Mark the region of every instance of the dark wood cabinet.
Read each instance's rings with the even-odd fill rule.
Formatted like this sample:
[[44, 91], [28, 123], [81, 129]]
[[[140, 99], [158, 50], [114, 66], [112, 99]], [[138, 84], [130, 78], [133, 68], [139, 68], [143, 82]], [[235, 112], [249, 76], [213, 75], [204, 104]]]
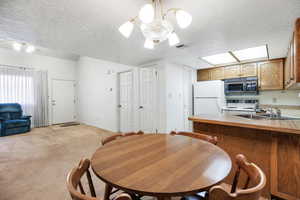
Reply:
[[285, 60], [285, 66], [284, 64], [285, 70], [284, 69], [285, 76], [284, 85], [286, 89], [299, 89], [300, 87], [300, 17], [296, 22], [295, 27], [290, 44], [288, 50], [287, 57]]

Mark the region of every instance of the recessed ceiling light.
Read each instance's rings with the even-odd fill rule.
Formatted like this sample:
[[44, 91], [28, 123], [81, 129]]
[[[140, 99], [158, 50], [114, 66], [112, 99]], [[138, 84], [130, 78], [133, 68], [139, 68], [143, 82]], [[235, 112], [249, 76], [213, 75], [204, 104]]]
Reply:
[[241, 61], [250, 60], [254, 59], [267, 58], [268, 56], [267, 49], [266, 45], [262, 46], [256, 47], [240, 50], [231, 52]]
[[19, 52], [19, 50], [20, 52], [22, 48], [22, 44], [17, 42], [14, 42], [12, 45], [12, 46], [14, 50]]
[[221, 53], [223, 54], [218, 54], [210, 56], [204, 57], [201, 58], [209, 63], [215, 65], [222, 64], [234, 63], [238, 61], [229, 53]]

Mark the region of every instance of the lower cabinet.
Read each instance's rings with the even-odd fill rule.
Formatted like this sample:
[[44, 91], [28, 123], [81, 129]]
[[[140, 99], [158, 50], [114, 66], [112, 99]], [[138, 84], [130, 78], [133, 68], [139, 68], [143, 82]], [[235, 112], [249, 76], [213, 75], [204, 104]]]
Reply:
[[274, 134], [272, 138], [272, 148], [271, 153], [272, 151], [271, 166], [271, 193], [274, 195], [283, 199], [292, 200], [300, 199], [300, 153], [299, 155], [300, 149], [300, 138], [298, 135], [280, 134]]
[[[218, 146], [228, 153], [232, 160], [233, 167], [230, 174], [224, 181], [229, 184], [231, 184], [234, 176], [234, 171], [237, 167], [234, 161], [236, 155], [241, 153], [245, 155], [250, 161], [258, 165], [264, 172], [267, 178], [267, 184], [263, 191], [262, 196], [269, 199], [273, 195], [280, 198], [288, 200], [299, 200], [300, 198], [300, 135], [276, 132], [251, 128], [235, 127], [223, 125], [194, 122], [193, 123], [194, 132], [198, 132], [203, 131], [210, 135], [218, 137]], [[246, 177], [240, 177], [243, 179]], [[241, 183], [245, 183], [242, 180]]]

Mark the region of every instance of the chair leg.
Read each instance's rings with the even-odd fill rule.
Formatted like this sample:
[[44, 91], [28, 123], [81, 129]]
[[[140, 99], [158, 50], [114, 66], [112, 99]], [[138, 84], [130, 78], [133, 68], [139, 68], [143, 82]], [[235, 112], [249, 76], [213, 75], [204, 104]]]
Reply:
[[107, 183], [105, 186], [104, 200], [109, 200], [110, 195], [113, 188], [109, 185]]

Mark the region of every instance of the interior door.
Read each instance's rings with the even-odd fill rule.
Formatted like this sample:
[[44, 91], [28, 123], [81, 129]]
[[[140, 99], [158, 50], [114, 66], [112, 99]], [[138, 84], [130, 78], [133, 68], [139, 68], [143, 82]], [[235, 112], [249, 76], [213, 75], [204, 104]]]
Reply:
[[119, 125], [121, 133], [122, 132], [128, 132], [133, 131], [133, 72], [129, 71], [131, 72], [123, 72], [119, 74], [119, 112], [120, 120], [119, 118], [120, 125]]
[[62, 80], [52, 80], [52, 124], [57, 124], [71, 122], [75, 121], [75, 83], [74, 81]]
[[188, 119], [188, 117], [192, 115], [192, 71], [188, 69], [184, 69], [183, 72], [183, 111], [184, 131], [192, 131], [192, 121], [191, 123]]
[[156, 116], [157, 108], [157, 98], [156, 91], [157, 93], [156, 87], [157, 83], [156, 82], [157, 72], [156, 74], [156, 69], [152, 67], [146, 67], [148, 68], [144, 68], [140, 69], [140, 96], [139, 100], [140, 106], [139, 105], [140, 125], [140, 130], [141, 130], [147, 133], [155, 133], [157, 130], [157, 119], [156, 121], [157, 114]]

